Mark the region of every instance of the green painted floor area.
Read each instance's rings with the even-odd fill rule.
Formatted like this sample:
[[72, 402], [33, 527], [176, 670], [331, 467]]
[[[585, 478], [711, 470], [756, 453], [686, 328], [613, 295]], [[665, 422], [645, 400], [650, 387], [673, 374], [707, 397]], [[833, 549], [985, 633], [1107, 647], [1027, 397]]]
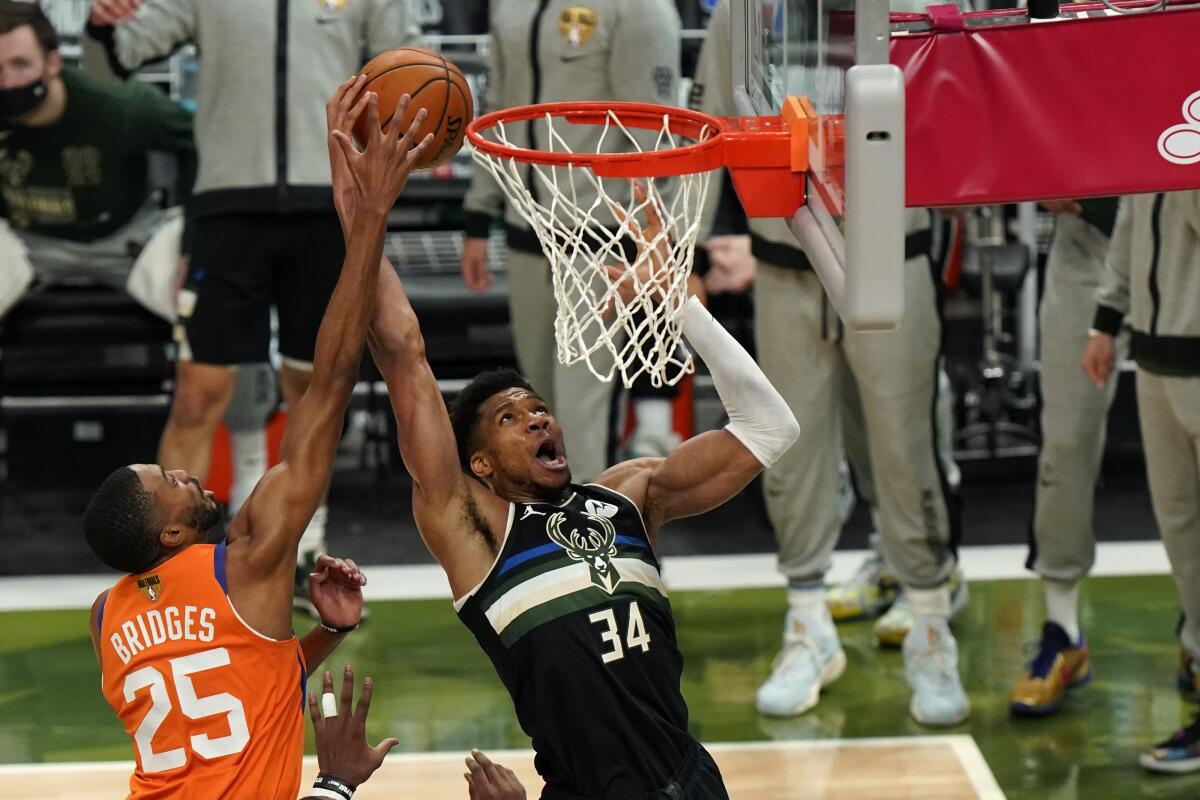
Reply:
[[[1037, 635], [1041, 622], [1040, 590], [1032, 580], [972, 584], [970, 608], [955, 622], [963, 676], [975, 710], [968, 723], [952, 731], [972, 734], [1008, 798], [1200, 798], [1200, 776], [1169, 777], [1146, 775], [1135, 763], [1143, 745], [1170, 732], [1193, 712], [1174, 691], [1176, 596], [1169, 577], [1092, 579], [1084, 589], [1084, 627], [1091, 641], [1096, 680], [1070, 698], [1058, 716], [1040, 721], [1012, 720], [1007, 713], [1006, 692], [1028, 656], [1022, 648]], [[900, 653], [875, 648], [868, 621], [842, 626], [850, 666], [811, 713], [792, 720], [768, 720], [753, 712], [756, 685], [768, 674], [779, 638], [783, 598], [779, 589], [676, 593], [672, 598], [686, 663], [684, 685], [696, 734], [707, 741], [722, 741], [914, 735], [926, 732], [907, 716], [908, 695]], [[528, 747], [492, 668], [445, 601], [374, 603], [372, 619], [338, 651], [335, 664], [354, 663], [359, 675], [371, 674], [378, 684], [370, 724], [372, 737], [397, 736], [407, 751]], [[100, 695], [98, 673], [86, 634], [86, 612], [0, 613], [0, 762], [128, 759], [131, 747]]]

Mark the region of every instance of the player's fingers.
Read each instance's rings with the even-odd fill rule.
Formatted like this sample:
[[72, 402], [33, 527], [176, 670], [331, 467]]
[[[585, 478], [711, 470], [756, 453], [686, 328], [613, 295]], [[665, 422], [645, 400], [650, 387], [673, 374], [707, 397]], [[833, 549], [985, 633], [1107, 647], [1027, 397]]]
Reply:
[[406, 165], [420, 156], [422, 145], [432, 137], [431, 133], [422, 138], [418, 143], [416, 139], [421, 127], [428, 115], [426, 109], [421, 108], [416, 114], [412, 123], [397, 146], [397, 150], [403, 157]]
[[477, 749], [473, 749], [471, 752], [472, 757], [477, 761], [484, 771], [490, 782], [494, 782], [498, 780], [497, 765], [493, 762], [483, 753]]
[[316, 700], [314, 695], [311, 691], [307, 693], [309, 715], [315, 730], [320, 724], [320, 717]]
[[345, 716], [350, 716], [352, 712], [352, 706], [354, 687], [354, 680], [353, 669], [351, 665], [347, 664], [344, 668], [340, 699], [340, 715]]
[[331, 115], [335, 115], [346, 107], [348, 99], [348, 92], [355, 80], [355, 76], [352, 76], [341, 83], [337, 87], [327, 103], [327, 110]]
[[[351, 92], [349, 96], [356, 97], [348, 111], [343, 115], [342, 126], [347, 129], [352, 129], [360, 118], [369, 105], [371, 92], [362, 91], [360, 83], [356, 83], [356, 89]], [[353, 94], [357, 91], [357, 95]]]
[[323, 676], [323, 684], [322, 693], [333, 694], [333, 685], [332, 672], [329, 670], [325, 670]]
[[367, 97], [368, 139], [372, 142], [379, 142], [383, 140], [383, 134], [381, 126], [378, 104], [378, 97], [376, 93], [368, 91], [364, 93]]
[[410, 149], [405, 159], [405, 166], [410, 170], [420, 163], [426, 153], [432, 146], [434, 138], [432, 133], [428, 133], [415, 148]]
[[340, 94], [338, 106], [340, 113], [344, 114], [350, 110], [356, 103], [359, 98], [359, 90], [366, 79], [364, 75], [353, 75], [340, 87]]
[[[399, 99], [391, 116], [388, 131], [389, 138], [393, 141], [403, 140], [407, 144], [411, 144], [412, 139], [408, 135], [412, 128], [401, 131], [401, 124], [406, 117], [411, 100], [411, 96], [405, 92]], [[415, 119], [412, 125], [419, 124]]]
[[388, 752], [399, 744], [399, 740], [393, 737], [389, 737], [378, 744], [372, 750], [381, 762]]
[[358, 703], [355, 712], [355, 717], [359, 719], [363, 720], [367, 717], [373, 692], [373, 680], [368, 676], [364, 680]]
[[331, 135], [349, 164], [360, 154], [348, 136], [340, 130], [333, 130]]

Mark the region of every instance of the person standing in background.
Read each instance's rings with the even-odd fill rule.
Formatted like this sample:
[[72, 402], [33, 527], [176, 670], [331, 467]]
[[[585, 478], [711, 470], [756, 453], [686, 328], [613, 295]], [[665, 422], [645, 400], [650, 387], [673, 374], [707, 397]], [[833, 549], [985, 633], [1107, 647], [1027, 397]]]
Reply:
[[[756, 706], [761, 714], [786, 717], [803, 713], [817, 704], [822, 689], [840, 676], [847, 662], [826, 601], [825, 578], [841, 527], [837, 498], [842, 419], [856, 410], [844, 383], [855, 383], [865, 429], [865, 448], [878, 505], [880, 539], [886, 560], [903, 585], [912, 617], [903, 645], [906, 676], [912, 689], [910, 713], [922, 725], [956, 725], [969, 715], [970, 705], [958, 675], [957, 646], [948, 624], [956, 606], [951, 583], [957, 565], [958, 515], [937, 451], [933, 422], [941, 342], [938, 291], [929, 255], [931, 244], [929, 211], [911, 208], [907, 214], [904, 319], [895, 332], [862, 334], [842, 327], [805, 255], [782, 220], [752, 220], [751, 249], [758, 262], [755, 275], [755, 329], [758, 359], [800, 423], [800, 441], [763, 475], [766, 507], [779, 544], [779, 568], [788, 580], [788, 606], [780, 651], [769, 677], [757, 691]], [[721, 2], [714, 10], [699, 62], [691, 103], [700, 110], [715, 115], [733, 115], [729, 2]]]
[[[1082, 368], [1102, 396], [1117, 362], [1117, 337], [1126, 319], [1131, 330], [1130, 352], [1137, 365], [1137, 404], [1153, 510], [1178, 590], [1185, 618], [1179, 632], [1182, 660], [1179, 687], [1186, 697], [1200, 689], [1200, 659], [1200, 191], [1132, 195], [1121, 199], [1109, 253], [1096, 297], [1095, 311]], [[1200, 717], [1198, 713], [1192, 722], [1141, 755], [1141, 766], [1155, 772], [1179, 773], [1200, 771]]]
[[[1010, 691], [1010, 711], [1017, 716], [1041, 716], [1057, 711], [1067, 690], [1091, 680], [1091, 665], [1078, 614], [1079, 581], [1089, 573], [1095, 559], [1094, 496], [1105, 444], [1107, 413], [1115, 395], [1117, 380], [1111, 376], [1099, 393], [1078, 367], [1089, 341], [1088, 331], [1116, 217], [1118, 197], [1042, 202], [1042, 207], [1055, 214], [1056, 227], [1046, 267], [1046, 282], [1039, 314], [1042, 442], [1039, 456], [1035, 506], [1027, 565], [1041, 576], [1045, 602], [1045, 619], [1037, 653]], [[1121, 359], [1128, 352], [1128, 336], [1122, 332], [1116, 339]]]
[[[365, 56], [418, 41], [419, 31], [410, 0], [324, 0], [320, 2], [242, 3], [229, 0], [93, 0], [85, 41], [90, 64], [103, 64], [122, 77], [194, 40], [206, 64], [199, 69], [196, 139], [200, 162], [193, 203], [196, 224], [188, 277], [180, 298], [176, 337], [180, 348], [171, 413], [160, 443], [158, 462], [203, 478], [208, 474], [212, 436], [233, 395], [237, 367], [269, 360], [272, 307], [277, 312], [281, 391], [288, 408], [293, 410], [310, 382], [317, 329], [344, 255], [342, 231], [334, 210], [325, 138], [324, 102], [343, 79], [359, 70]], [[305, 581], [317, 556], [325, 550], [326, 505], [319, 506], [300, 542], [296, 575], [296, 606], [312, 614]]]

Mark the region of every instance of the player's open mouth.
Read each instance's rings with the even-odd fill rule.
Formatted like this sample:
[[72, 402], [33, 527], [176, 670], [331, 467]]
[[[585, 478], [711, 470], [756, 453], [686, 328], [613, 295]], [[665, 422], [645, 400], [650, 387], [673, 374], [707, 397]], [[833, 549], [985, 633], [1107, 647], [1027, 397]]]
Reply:
[[552, 469], [560, 469], [564, 467], [566, 463], [565, 457], [557, 451], [557, 447], [553, 441], [547, 440], [540, 445], [536, 453], [536, 458], [538, 462], [547, 468]]

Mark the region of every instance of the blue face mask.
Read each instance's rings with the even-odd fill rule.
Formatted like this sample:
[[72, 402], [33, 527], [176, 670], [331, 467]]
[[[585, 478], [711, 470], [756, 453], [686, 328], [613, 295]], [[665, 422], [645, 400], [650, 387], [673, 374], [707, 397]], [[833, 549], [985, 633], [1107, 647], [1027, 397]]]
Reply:
[[14, 121], [37, 109], [46, 100], [48, 93], [48, 83], [44, 76], [24, 86], [0, 89], [0, 118], [10, 121]]

